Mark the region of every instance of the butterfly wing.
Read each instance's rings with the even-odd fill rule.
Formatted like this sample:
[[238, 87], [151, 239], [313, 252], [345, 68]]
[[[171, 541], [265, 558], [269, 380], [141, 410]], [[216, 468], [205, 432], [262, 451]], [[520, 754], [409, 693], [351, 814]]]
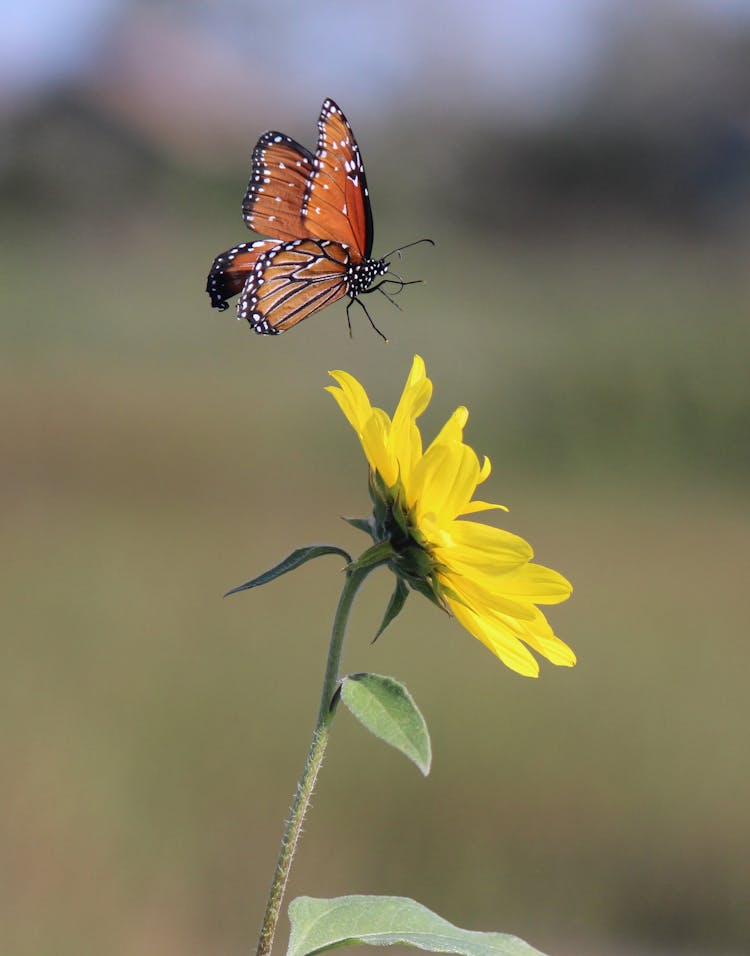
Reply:
[[243, 218], [249, 228], [261, 234], [272, 236], [278, 240], [295, 239], [309, 235], [301, 215], [307, 183], [314, 166], [314, 157], [307, 149], [289, 137], [275, 131], [269, 131], [260, 138], [253, 152], [251, 176], [243, 202]]
[[246, 319], [258, 334], [278, 334], [293, 327], [304, 319], [343, 296], [347, 289], [347, 270], [350, 260], [349, 251], [336, 242], [302, 239], [279, 244], [261, 253], [253, 270], [247, 279], [237, 306], [238, 318]]
[[257, 333], [277, 335], [350, 292], [350, 265], [360, 266], [370, 255], [373, 237], [373, 225], [364, 167], [351, 127], [339, 107], [331, 100], [326, 100], [321, 109], [317, 152], [315, 156], [293, 139], [275, 131], [266, 132], [259, 140], [253, 152], [251, 177], [243, 203], [243, 218], [250, 229], [275, 238], [236, 246], [215, 259], [206, 285], [214, 308], [227, 309], [227, 299], [241, 292], [237, 307], [238, 318], [245, 318]]
[[252, 272], [263, 250], [269, 250], [277, 244], [276, 240], [262, 240], [251, 243], [241, 243], [216, 257], [208, 276], [206, 290], [210, 297], [212, 306], [222, 311], [228, 308], [227, 300], [242, 290], [248, 277]]
[[370, 257], [373, 239], [373, 222], [363, 162], [352, 130], [342, 111], [332, 100], [326, 99], [323, 104], [318, 124], [319, 131], [317, 151], [313, 160], [313, 168], [306, 185], [301, 216], [306, 229], [305, 234], [346, 245], [356, 252], [359, 261]]

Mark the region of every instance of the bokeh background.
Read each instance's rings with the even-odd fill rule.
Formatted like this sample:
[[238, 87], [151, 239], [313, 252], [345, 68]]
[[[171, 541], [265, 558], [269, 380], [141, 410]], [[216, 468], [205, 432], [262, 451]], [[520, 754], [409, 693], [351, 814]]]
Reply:
[[[550, 618], [581, 659], [573, 671], [544, 666], [538, 682], [513, 676], [462, 630], [416, 596], [378, 644], [369, 643], [391, 588], [386, 573], [370, 581], [355, 610], [344, 667], [393, 674], [409, 685], [431, 725], [435, 760], [427, 781], [341, 711], [289, 894], [409, 894], [461, 926], [515, 932], [554, 956], [732, 956], [750, 951], [748, 688], [750, 180], [750, 4], [741, 0], [533, 0], [286, 4], [48, 0], [4, 4], [0, 51], [2, 271], [2, 666], [0, 670], [0, 952], [14, 956], [119, 953], [131, 956], [245, 953], [254, 944], [283, 821], [313, 725], [327, 637], [341, 579], [336, 559], [322, 560], [261, 590], [224, 601], [220, 595], [304, 543], [334, 542], [357, 552], [367, 541], [338, 518], [367, 512], [366, 474], [356, 439], [322, 388], [332, 367], [356, 373], [381, 405], [392, 408], [415, 351], [424, 356], [437, 391], [424, 421], [429, 434], [459, 402], [470, 406], [469, 441], [495, 463], [486, 495], [512, 507], [499, 521], [532, 541], [539, 560], [567, 573], [577, 590]], [[317, 114], [326, 95], [343, 105], [363, 149], [373, 201], [377, 253], [427, 235], [438, 243], [406, 252], [401, 274], [426, 281], [400, 295], [401, 313], [377, 296], [367, 302], [389, 345], [356, 312], [350, 340], [341, 303], [280, 338], [261, 338], [209, 306], [204, 280], [213, 256], [247, 237], [238, 212], [255, 140], [274, 127], [313, 147]]]

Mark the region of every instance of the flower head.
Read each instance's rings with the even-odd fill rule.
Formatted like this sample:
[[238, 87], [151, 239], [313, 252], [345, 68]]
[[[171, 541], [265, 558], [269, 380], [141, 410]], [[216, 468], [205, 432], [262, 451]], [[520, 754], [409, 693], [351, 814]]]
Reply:
[[416, 420], [428, 406], [433, 390], [422, 359], [416, 355], [393, 418], [371, 404], [364, 388], [352, 375], [339, 370], [330, 373], [338, 385], [327, 387], [360, 439], [370, 470], [370, 486], [375, 512], [366, 524], [377, 546], [385, 547], [389, 566], [400, 579], [441, 605], [510, 668], [526, 676], [538, 676], [539, 666], [529, 647], [556, 665], [574, 666], [575, 653], [557, 637], [537, 605], [561, 603], [573, 591], [569, 582], [554, 570], [532, 563], [533, 550], [523, 538], [493, 526], [465, 518], [471, 514], [505, 506], [472, 499], [478, 486], [488, 478], [492, 466], [486, 456], [481, 464], [474, 450], [463, 442], [463, 430], [468, 418], [467, 408], [458, 407], [426, 450]]

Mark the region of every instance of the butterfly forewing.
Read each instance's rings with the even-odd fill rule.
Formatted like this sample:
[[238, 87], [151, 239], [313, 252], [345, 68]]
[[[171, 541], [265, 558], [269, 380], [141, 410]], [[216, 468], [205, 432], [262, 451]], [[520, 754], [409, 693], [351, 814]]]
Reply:
[[313, 169], [306, 185], [302, 214], [307, 234], [341, 243], [354, 250], [359, 260], [370, 257], [373, 238], [372, 218], [364, 168], [359, 150], [351, 128], [340, 108], [332, 100], [325, 100], [318, 123], [318, 146], [313, 162]]
[[249, 275], [253, 270], [262, 252], [273, 248], [278, 243], [274, 240], [261, 240], [251, 243], [241, 243], [216, 257], [209, 273], [206, 290], [210, 296], [212, 306], [223, 311], [229, 307], [226, 300], [239, 293], [243, 288]]
[[269, 131], [260, 138], [253, 152], [251, 177], [243, 203], [243, 217], [248, 227], [259, 233], [281, 239], [295, 239], [309, 235], [302, 217], [302, 208], [308, 180], [314, 169], [314, 158], [310, 152], [291, 138], [275, 131]]
[[276, 334], [285, 331], [345, 294], [347, 287], [348, 250], [333, 242], [303, 239], [277, 245], [261, 254], [252, 272], [248, 277], [238, 303], [238, 318], [246, 319], [257, 333]]

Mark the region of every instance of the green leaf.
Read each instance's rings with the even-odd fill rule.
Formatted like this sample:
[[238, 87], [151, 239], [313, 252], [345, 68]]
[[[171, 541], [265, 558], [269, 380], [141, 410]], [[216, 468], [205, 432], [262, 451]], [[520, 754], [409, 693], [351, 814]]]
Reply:
[[538, 951], [513, 935], [465, 930], [455, 926], [408, 897], [346, 896], [332, 899], [297, 898], [289, 905], [289, 916], [292, 928], [286, 956], [311, 956], [339, 946], [362, 944], [378, 946], [404, 945], [439, 953], [454, 953], [463, 956], [544, 956]]
[[426, 723], [408, 690], [393, 678], [375, 674], [359, 673], [344, 678], [341, 687], [341, 697], [349, 710], [372, 733], [400, 751], [411, 760], [425, 776], [429, 773], [431, 761], [431, 745]]
[[301, 548], [294, 551], [286, 558], [274, 567], [259, 576], [248, 581], [226, 592], [225, 597], [239, 592], [263, 585], [288, 572], [294, 570], [312, 559], [329, 554], [335, 554], [344, 558], [349, 565], [352, 560], [351, 556], [344, 550], [335, 546], [319, 545]]
[[373, 644], [392, 621], [400, 612], [404, 605], [409, 593], [408, 587], [401, 577], [397, 577], [396, 582], [396, 586], [388, 605], [382, 622], [372, 641]]

